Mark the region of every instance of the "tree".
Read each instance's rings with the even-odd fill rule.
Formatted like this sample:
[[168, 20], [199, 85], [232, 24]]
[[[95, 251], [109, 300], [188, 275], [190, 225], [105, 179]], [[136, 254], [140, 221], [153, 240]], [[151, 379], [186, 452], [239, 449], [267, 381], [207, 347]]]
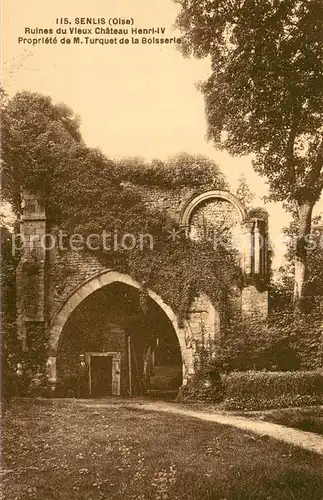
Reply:
[[236, 195], [239, 200], [246, 206], [248, 206], [251, 204], [255, 197], [254, 193], [252, 193], [248, 184], [246, 178], [244, 174], [241, 174], [238, 180], [238, 185], [236, 191]]
[[[310, 298], [310, 304], [306, 304], [307, 306], [311, 305], [312, 309], [318, 306], [317, 301], [321, 299], [323, 295], [323, 219], [322, 214], [313, 218], [311, 232], [310, 236], [306, 240], [308, 256], [308, 275], [306, 285], [306, 296]], [[279, 268], [278, 279], [274, 287], [274, 307], [281, 309], [283, 305], [288, 305], [292, 296], [293, 286], [291, 278], [294, 272], [294, 245], [297, 238], [298, 224], [297, 213], [295, 213], [292, 221], [288, 227], [284, 228], [284, 232], [288, 239], [288, 246], [286, 254], [286, 264]]]
[[183, 31], [182, 50], [185, 55], [193, 55], [199, 58], [210, 55], [212, 73], [208, 80], [201, 84], [200, 88], [204, 96], [209, 138], [213, 140], [216, 146], [237, 155], [255, 154], [254, 169], [268, 179], [271, 199], [284, 202], [286, 206], [296, 208], [299, 217], [298, 242], [295, 254], [294, 299], [296, 305], [303, 296], [307, 274], [307, 252], [305, 242], [306, 235], [310, 233], [313, 207], [319, 198], [323, 187], [323, 46], [322, 42], [323, 4], [321, 0], [175, 0], [182, 7], [177, 19], [177, 26]]
[[316, 217], [313, 219], [312, 236], [311, 240], [309, 242], [308, 258], [309, 276], [307, 283], [308, 295], [318, 297], [323, 297], [323, 219], [322, 215]]
[[39, 192], [46, 198], [51, 195], [51, 189], [54, 184], [53, 179], [64, 167], [65, 163], [77, 146], [83, 144], [79, 130], [79, 120], [68, 107], [63, 104], [54, 105], [50, 98], [37, 93], [25, 92], [19, 92], [10, 100], [2, 91], [1, 96], [1, 112], [2, 158], [3, 162], [2, 169], [2, 183], [4, 198], [12, 204], [15, 211], [20, 211], [20, 189], [25, 188], [30, 188]]

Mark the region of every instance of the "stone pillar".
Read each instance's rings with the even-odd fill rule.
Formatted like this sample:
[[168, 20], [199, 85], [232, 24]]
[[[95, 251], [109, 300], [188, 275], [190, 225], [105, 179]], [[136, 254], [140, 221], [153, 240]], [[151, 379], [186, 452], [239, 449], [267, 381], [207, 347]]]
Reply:
[[242, 317], [258, 319], [262, 321], [268, 317], [268, 299], [266, 262], [267, 258], [266, 253], [267, 251], [265, 241], [266, 234], [265, 221], [258, 219], [253, 219], [244, 223], [245, 230], [244, 261], [244, 279], [245, 285], [242, 291]]
[[242, 268], [245, 275], [251, 275], [253, 266], [252, 264], [253, 246], [253, 221], [246, 221], [243, 225], [243, 257]]
[[46, 363], [46, 376], [49, 389], [49, 395], [50, 395], [54, 394], [56, 387], [57, 380], [56, 361], [56, 356], [49, 356]]
[[255, 222], [254, 231], [254, 235], [253, 239], [254, 243], [253, 247], [254, 259], [254, 271], [255, 275], [260, 275], [261, 273], [261, 250], [262, 246], [260, 230], [259, 227], [257, 219]]
[[17, 315], [18, 335], [22, 343], [26, 368], [31, 380], [31, 386], [39, 391], [42, 383], [41, 379], [45, 379], [46, 331], [46, 306], [45, 297], [46, 293], [45, 276], [46, 246], [46, 219], [44, 206], [36, 196], [26, 191], [22, 191], [22, 199], [20, 225], [21, 255], [16, 274], [17, 288]]
[[220, 342], [220, 318], [218, 310], [214, 306], [207, 295], [201, 292], [193, 301], [190, 307], [188, 320], [192, 334], [192, 344], [196, 367], [197, 371], [202, 361], [199, 357], [204, 348], [208, 353], [210, 362], [214, 359]]
[[250, 284], [242, 289], [242, 317], [246, 319], [251, 318], [261, 321], [265, 320], [268, 316], [268, 290], [260, 290], [254, 285]]

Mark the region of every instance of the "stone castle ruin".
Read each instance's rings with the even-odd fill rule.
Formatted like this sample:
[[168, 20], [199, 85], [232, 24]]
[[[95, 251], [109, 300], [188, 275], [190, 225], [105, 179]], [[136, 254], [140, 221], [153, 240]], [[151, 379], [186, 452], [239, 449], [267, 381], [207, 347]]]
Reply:
[[[186, 320], [180, 322], [171, 307], [152, 289], [147, 290], [148, 309], [145, 314], [137, 313], [142, 285], [126, 274], [104, 267], [94, 254], [86, 251], [60, 250], [55, 247], [46, 249], [40, 242], [49, 232], [45, 208], [35, 195], [24, 191], [20, 222], [20, 232], [24, 241], [17, 273], [18, 332], [25, 353], [38, 367], [38, 375], [51, 389], [52, 393], [64, 396], [97, 397], [143, 394], [147, 389], [172, 389], [189, 384], [197, 369], [197, 345], [204, 337], [207, 349], [213, 349], [221, 336], [221, 318], [216, 305], [203, 292], [192, 301]], [[245, 279], [242, 289], [236, 291], [236, 309], [242, 318], [253, 317], [263, 321], [268, 315], [268, 293], [265, 285], [258, 287], [259, 278], [266, 284], [268, 265], [266, 241], [266, 221], [248, 216], [245, 208], [235, 196], [226, 191], [208, 190], [197, 194], [191, 189], [185, 188], [175, 191], [151, 188], [142, 193], [146, 204], [155, 209], [165, 211], [184, 228], [190, 238], [197, 240], [203, 238], [213, 239], [218, 234], [230, 239], [239, 251], [239, 264]]]

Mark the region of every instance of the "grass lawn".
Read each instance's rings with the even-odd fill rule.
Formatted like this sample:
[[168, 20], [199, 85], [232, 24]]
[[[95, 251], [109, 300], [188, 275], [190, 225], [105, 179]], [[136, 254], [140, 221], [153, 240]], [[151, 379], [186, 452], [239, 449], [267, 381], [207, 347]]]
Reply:
[[4, 446], [4, 472], [2, 482], [5, 500], [40, 500], [63, 499], [110, 500], [196, 499], [229, 500], [233, 499], [256, 500], [323, 500], [323, 464], [322, 457], [270, 439], [264, 439], [229, 427], [182, 417], [127, 408], [126, 404], [112, 404], [107, 408], [83, 406], [78, 401], [20, 400], [9, 403], [3, 412]]
[[271, 422], [302, 430], [319, 434], [323, 436], [323, 407], [312, 407], [310, 408], [304, 408], [272, 410], [261, 412], [244, 412], [242, 415], [255, 417], [265, 421]]

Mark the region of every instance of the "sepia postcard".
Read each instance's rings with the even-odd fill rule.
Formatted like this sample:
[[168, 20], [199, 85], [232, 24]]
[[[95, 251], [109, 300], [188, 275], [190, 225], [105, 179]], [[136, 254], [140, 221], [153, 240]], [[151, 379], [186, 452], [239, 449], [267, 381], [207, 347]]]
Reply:
[[2, 7], [1, 120], [1, 384], [2, 417], [1, 498], [8, 500], [323, 500], [323, 4], [321, 0], [61, 0], [4, 0]]

